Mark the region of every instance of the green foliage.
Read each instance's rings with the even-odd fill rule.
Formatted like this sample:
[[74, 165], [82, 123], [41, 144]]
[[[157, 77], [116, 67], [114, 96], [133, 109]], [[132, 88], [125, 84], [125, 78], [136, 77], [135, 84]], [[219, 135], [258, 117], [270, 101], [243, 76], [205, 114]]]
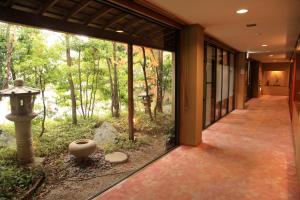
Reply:
[[69, 121], [69, 123], [63, 120], [59, 120], [53, 121], [48, 120], [46, 123], [46, 131], [43, 136], [44, 137], [39, 137], [39, 125], [33, 126], [34, 141], [35, 151], [37, 156], [44, 157], [52, 157], [62, 153], [66, 152], [69, 144], [73, 141], [78, 139], [87, 138], [91, 138], [93, 134], [93, 128], [97, 122], [96, 118], [87, 120], [82, 119], [78, 121], [78, 125], [72, 125]]
[[3, 79], [5, 76], [5, 65], [6, 49], [6, 25], [0, 22], [0, 88], [2, 88], [3, 83]]
[[118, 135], [115, 139], [114, 142], [105, 144], [103, 147], [104, 151], [107, 153], [113, 152], [113, 151], [132, 150], [137, 150], [144, 145], [149, 145], [153, 139], [151, 137], [147, 136], [145, 136], [134, 141], [128, 139], [128, 134], [126, 133]]
[[35, 169], [23, 169], [17, 168], [14, 166], [5, 166], [1, 165], [0, 168], [0, 199], [11, 199], [21, 194], [27, 190], [32, 184], [35, 179], [38, 175], [39, 171]]

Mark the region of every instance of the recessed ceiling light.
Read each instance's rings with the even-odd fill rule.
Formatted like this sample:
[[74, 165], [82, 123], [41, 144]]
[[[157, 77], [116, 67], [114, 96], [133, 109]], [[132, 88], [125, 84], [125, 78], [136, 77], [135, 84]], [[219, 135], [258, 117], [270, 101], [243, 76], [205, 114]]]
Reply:
[[275, 55], [272, 54], [268, 56], [272, 57]]
[[257, 24], [255, 23], [251, 23], [253, 24], [246, 24], [246, 28], [247, 26], [248, 28], [257, 26]]
[[263, 47], [267, 47], [269, 45], [265, 44], [260, 45]]
[[235, 12], [238, 14], [244, 14], [248, 12], [248, 10], [246, 9], [240, 9]]
[[124, 31], [122, 30], [116, 30], [117, 33], [124, 33]]

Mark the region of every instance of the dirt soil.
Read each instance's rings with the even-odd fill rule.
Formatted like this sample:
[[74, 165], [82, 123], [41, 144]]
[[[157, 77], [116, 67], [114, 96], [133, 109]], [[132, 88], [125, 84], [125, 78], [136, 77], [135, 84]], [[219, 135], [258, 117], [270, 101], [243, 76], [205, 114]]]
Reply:
[[[56, 199], [67, 200], [84, 200], [89, 198], [106, 189], [115, 183], [119, 181], [161, 155], [165, 152], [165, 136], [161, 135], [156, 135], [155, 138], [151, 144], [140, 147], [139, 150], [123, 151], [125, 153], [129, 155], [129, 159], [127, 163], [115, 165], [112, 165], [104, 160], [104, 156], [102, 151], [97, 151], [88, 162], [87, 167], [85, 162], [84, 168], [80, 163], [74, 163], [74, 159], [67, 155], [63, 155], [55, 162], [49, 160], [44, 164], [47, 171], [48, 169], [47, 180], [39, 190], [38, 194], [32, 199], [39, 199], [52, 200]], [[61, 167], [57, 168], [58, 163], [59, 161]]]

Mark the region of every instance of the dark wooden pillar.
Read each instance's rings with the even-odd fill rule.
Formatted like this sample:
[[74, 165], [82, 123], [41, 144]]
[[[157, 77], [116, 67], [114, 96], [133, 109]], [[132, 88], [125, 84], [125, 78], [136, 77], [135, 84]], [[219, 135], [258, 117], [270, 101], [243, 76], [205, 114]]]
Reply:
[[202, 141], [202, 119], [203, 91], [204, 53], [204, 33], [203, 28], [199, 25], [191, 25], [186, 27], [181, 31], [180, 54], [180, 144], [186, 145], [190, 145], [194, 146], [199, 145]]
[[236, 59], [237, 68], [236, 71], [236, 79], [235, 85], [236, 83], [236, 89], [235, 93], [236, 103], [235, 107], [238, 109], [245, 109], [245, 105], [247, 90], [246, 74], [247, 64], [246, 54], [245, 52], [241, 52], [237, 54]]
[[133, 89], [133, 46], [132, 44], [128, 44], [128, 116], [129, 138], [130, 140], [134, 140], [134, 125], [133, 121], [134, 115], [134, 108]]

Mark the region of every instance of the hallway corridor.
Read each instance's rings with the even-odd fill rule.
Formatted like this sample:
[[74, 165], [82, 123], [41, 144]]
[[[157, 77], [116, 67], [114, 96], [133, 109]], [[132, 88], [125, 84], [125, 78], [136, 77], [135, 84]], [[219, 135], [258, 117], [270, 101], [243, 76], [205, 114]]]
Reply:
[[264, 96], [259, 99], [252, 99], [247, 104], [247, 110], [236, 110], [207, 129], [203, 133], [203, 144], [197, 147], [181, 146], [170, 153], [96, 198], [100, 200], [193, 200], [242, 200], [246, 199], [271, 200], [299, 200], [299, 193], [296, 175], [292, 137], [291, 126], [289, 119], [288, 101], [286, 97], [278, 97]]

